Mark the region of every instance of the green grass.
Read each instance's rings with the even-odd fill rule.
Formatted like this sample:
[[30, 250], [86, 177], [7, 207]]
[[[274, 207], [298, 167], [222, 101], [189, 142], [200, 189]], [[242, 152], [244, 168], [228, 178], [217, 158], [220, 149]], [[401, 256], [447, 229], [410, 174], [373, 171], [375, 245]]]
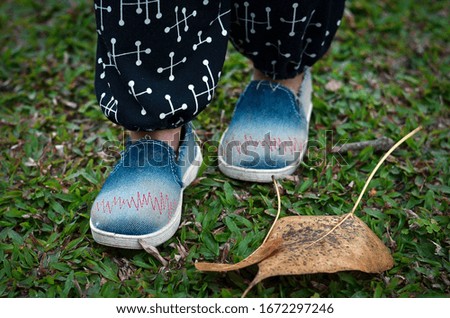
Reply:
[[[276, 196], [272, 186], [239, 182], [226, 178], [217, 171], [214, 146], [229, 121], [233, 106], [250, 74], [248, 63], [231, 49], [215, 100], [196, 122], [208, 161], [196, 185], [186, 189], [182, 225], [174, 238], [159, 248], [161, 255], [169, 261], [165, 268], [152, 256], [142, 251], [128, 251], [103, 247], [94, 242], [89, 230], [89, 209], [117, 155], [124, 131], [105, 120], [97, 105], [93, 91], [93, 73], [95, 65], [95, 24], [90, 1], [55, 1], [7, 0], [0, 3], [0, 145], [0, 297], [239, 297], [256, 274], [256, 267], [223, 274], [197, 272], [194, 267], [195, 260], [236, 262], [247, 256], [261, 244], [275, 214]], [[342, 214], [350, 211], [368, 175], [382, 155], [369, 149], [336, 157], [326, 151], [338, 140], [359, 141], [384, 136], [397, 140], [420, 124], [425, 129], [398, 149], [376, 175], [357, 213], [391, 250], [396, 264], [392, 269], [379, 275], [349, 272], [271, 278], [264, 281], [250, 292], [249, 297], [432, 297], [449, 295], [449, 213], [449, 109], [450, 39], [448, 25], [448, 9], [444, 1], [364, 1], [349, 1], [343, 24], [328, 55], [314, 67], [314, 109], [310, 134], [312, 149], [292, 180], [282, 181], [282, 215]], [[325, 88], [332, 79], [342, 85], [335, 92]]]

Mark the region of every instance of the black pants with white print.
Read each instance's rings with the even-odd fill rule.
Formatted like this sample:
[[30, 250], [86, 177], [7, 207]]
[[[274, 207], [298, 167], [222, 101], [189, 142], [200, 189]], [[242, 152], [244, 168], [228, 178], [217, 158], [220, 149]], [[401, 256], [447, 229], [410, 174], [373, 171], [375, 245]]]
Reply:
[[95, 84], [96, 94], [103, 113], [111, 120], [129, 130], [138, 131], [148, 131], [178, 127], [193, 119], [210, 103], [223, 66], [228, 40], [243, 54], [253, 61], [255, 68], [274, 79], [283, 79], [295, 77], [322, 57], [327, 50], [341, 21], [345, 0], [297, 0], [293, 1], [271, 0], [195, 0], [95, 0], [95, 9], [98, 36], [97, 49], [97, 62]]

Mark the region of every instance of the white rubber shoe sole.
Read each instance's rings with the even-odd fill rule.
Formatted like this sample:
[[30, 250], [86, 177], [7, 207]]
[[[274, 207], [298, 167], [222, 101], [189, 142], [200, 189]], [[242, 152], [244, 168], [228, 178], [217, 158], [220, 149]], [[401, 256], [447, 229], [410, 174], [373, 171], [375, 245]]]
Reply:
[[101, 230], [95, 227], [91, 220], [90, 223], [91, 232], [94, 239], [97, 243], [108, 246], [127, 249], [142, 249], [141, 241], [145, 245], [155, 246], [155, 247], [162, 244], [171, 238], [176, 232], [179, 226], [181, 220], [183, 200], [183, 192], [185, 188], [194, 181], [197, 175], [203, 159], [202, 156], [200, 147], [196, 144], [196, 156], [193, 163], [188, 169], [183, 177], [182, 181], [184, 186], [181, 191], [177, 207], [174, 216], [168, 224], [159, 230], [150, 234], [140, 235], [127, 235], [114, 233]]
[[297, 168], [301, 161], [305, 151], [302, 151], [299, 160], [292, 164], [288, 166], [278, 169], [257, 169], [245, 168], [231, 165], [226, 163], [220, 155], [218, 158], [218, 165], [221, 172], [227, 176], [231, 178], [240, 180], [245, 181], [263, 183], [268, 183], [272, 182], [272, 176], [276, 179], [281, 179], [287, 176], [292, 174]]

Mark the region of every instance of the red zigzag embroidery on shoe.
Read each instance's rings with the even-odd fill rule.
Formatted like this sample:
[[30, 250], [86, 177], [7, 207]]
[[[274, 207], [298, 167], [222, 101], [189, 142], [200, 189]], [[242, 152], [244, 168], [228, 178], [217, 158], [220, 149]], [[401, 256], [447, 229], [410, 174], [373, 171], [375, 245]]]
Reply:
[[114, 207], [118, 207], [119, 209], [126, 208], [133, 208], [137, 211], [146, 207], [150, 206], [154, 211], [158, 211], [161, 216], [166, 210], [169, 215], [169, 219], [173, 214], [177, 206], [177, 200], [170, 200], [169, 196], [160, 192], [159, 196], [152, 196], [151, 192], [147, 192], [147, 194], [142, 194], [138, 191], [135, 196], [132, 196], [128, 198], [123, 198], [120, 196], [115, 196], [110, 200], [101, 200], [100, 202], [96, 202], [95, 209], [97, 212], [112, 213]]

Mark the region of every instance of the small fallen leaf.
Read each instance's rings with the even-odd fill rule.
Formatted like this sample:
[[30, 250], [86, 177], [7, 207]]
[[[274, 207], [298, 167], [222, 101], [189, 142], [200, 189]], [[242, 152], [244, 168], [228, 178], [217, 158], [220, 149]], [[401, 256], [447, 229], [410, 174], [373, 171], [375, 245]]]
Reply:
[[343, 85], [342, 82], [332, 79], [325, 85], [325, 88], [329, 91], [335, 92], [339, 90]]
[[154, 257], [161, 262], [161, 263], [165, 268], [168, 264], [168, 261], [163, 257], [160, 254], [157, 248], [148, 244], [144, 241], [143, 240], [139, 240], [139, 242], [143, 249], [148, 253]]
[[66, 106], [70, 108], [75, 109], [77, 108], [77, 104], [75, 102], [64, 99], [60, 99], [61, 103]]
[[30, 157], [28, 158], [27, 159], [27, 160], [24, 165], [28, 167], [33, 167], [38, 166], [37, 162], [32, 158]]
[[55, 148], [59, 156], [63, 157], [64, 155], [64, 145], [55, 145]]

